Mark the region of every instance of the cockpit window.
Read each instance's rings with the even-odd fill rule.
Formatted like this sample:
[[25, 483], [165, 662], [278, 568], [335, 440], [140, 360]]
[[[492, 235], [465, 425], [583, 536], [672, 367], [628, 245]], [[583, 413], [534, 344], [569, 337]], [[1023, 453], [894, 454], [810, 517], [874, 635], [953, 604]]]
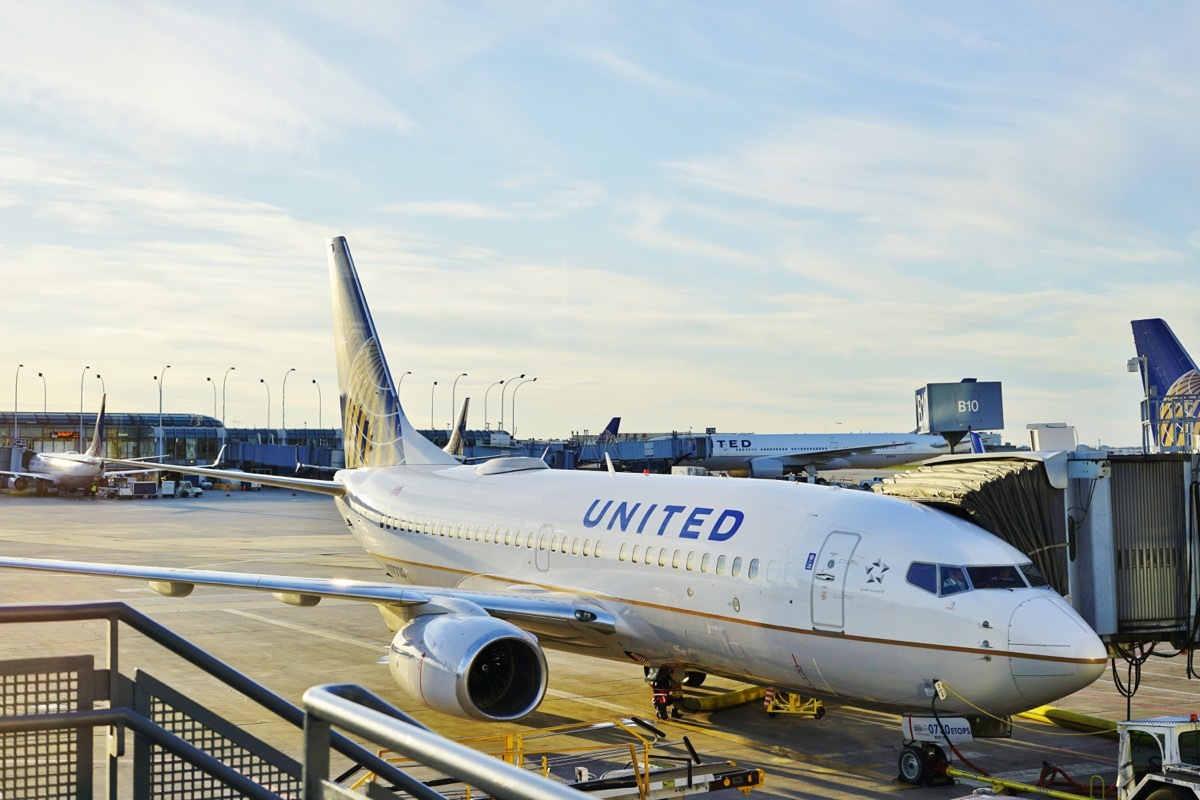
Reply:
[[970, 589], [962, 568], [957, 566], [939, 565], [940, 595], [945, 596], [960, 593]]
[[907, 576], [907, 581], [911, 584], [931, 593], [937, 594], [937, 565], [927, 563], [917, 562], [910, 565]]
[[973, 586], [977, 589], [1008, 589], [1025, 588], [1026, 584], [1019, 570], [1014, 566], [1004, 565], [1006, 566], [967, 567], [967, 573]]
[[1035, 588], [1048, 586], [1049, 584], [1038, 568], [1032, 562], [1019, 566], [1030, 586]]

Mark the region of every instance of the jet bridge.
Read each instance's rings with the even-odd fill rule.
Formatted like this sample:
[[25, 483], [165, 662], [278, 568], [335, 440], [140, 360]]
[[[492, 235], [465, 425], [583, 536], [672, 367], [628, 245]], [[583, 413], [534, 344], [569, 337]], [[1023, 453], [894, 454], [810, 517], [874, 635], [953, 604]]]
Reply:
[[1101, 450], [943, 456], [920, 468], [897, 475], [874, 487], [876, 492], [934, 505], [973, 521], [1029, 555], [1055, 589], [1071, 599], [1073, 605], [1115, 652], [1147, 652], [1162, 641], [1189, 652], [1197, 641], [1200, 618], [1200, 550], [1197, 546], [1198, 478], [1197, 456], [1184, 454], [1118, 455]]

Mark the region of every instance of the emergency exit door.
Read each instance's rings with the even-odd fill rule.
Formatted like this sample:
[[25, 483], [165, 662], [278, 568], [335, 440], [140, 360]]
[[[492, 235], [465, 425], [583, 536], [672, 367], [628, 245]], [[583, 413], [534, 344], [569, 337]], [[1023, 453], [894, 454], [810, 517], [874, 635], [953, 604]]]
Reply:
[[812, 579], [811, 612], [814, 630], [842, 631], [844, 627], [845, 584], [852, 556], [861, 536], [857, 534], [842, 532], [833, 532], [828, 535], [814, 563]]

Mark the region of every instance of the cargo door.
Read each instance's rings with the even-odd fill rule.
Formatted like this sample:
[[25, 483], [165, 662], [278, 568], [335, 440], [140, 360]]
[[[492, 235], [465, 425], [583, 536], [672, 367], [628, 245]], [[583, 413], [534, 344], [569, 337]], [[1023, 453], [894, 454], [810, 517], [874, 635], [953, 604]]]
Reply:
[[811, 614], [814, 629], [840, 631], [844, 630], [844, 604], [846, 578], [853, 553], [860, 539], [858, 534], [842, 532], [832, 532], [827, 537], [814, 563], [811, 592]]

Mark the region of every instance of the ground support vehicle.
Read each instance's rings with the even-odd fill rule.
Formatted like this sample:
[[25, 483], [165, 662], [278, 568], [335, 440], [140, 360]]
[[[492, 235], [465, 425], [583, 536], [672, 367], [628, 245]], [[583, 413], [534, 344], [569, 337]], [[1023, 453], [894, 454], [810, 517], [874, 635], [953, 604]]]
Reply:
[[162, 481], [162, 497], [199, 497], [204, 493], [202, 488], [193, 484], [189, 481], [184, 480], [182, 481]]

